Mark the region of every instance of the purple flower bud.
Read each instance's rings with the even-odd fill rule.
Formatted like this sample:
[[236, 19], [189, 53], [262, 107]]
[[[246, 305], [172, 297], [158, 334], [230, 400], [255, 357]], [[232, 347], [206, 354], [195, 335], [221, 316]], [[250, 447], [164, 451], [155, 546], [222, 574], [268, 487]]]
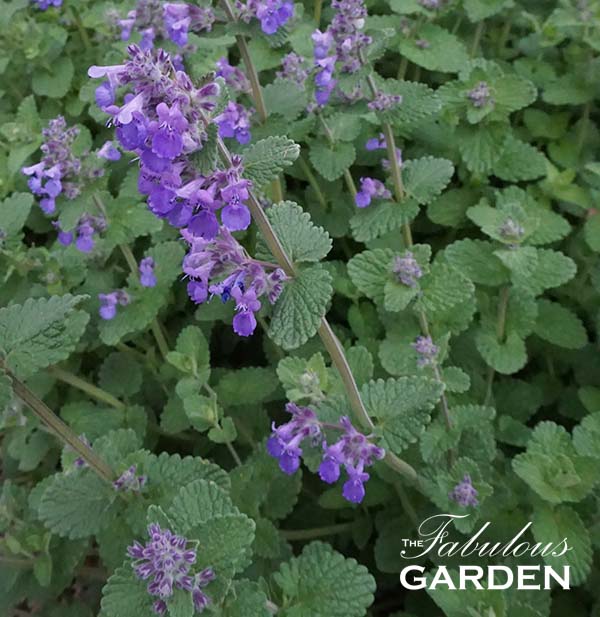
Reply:
[[[135, 465], [131, 465], [117, 480], [113, 481], [113, 487], [118, 491], [141, 492], [147, 481], [147, 476], [141, 475], [137, 475], [137, 469]], [[139, 554], [139, 543], [134, 544], [133, 551]]]
[[113, 145], [113, 141], [106, 141], [102, 147], [98, 150], [97, 155], [98, 157], [103, 158], [110, 161], [118, 161], [121, 157], [121, 153]]
[[465, 474], [462, 481], [454, 487], [454, 488], [449, 494], [449, 499], [454, 501], [462, 507], [475, 506], [479, 505], [478, 496], [478, 492], [472, 485], [470, 474]]
[[423, 273], [412, 252], [407, 250], [403, 256], [397, 256], [394, 261], [393, 267], [393, 271], [398, 277], [401, 283], [410, 287], [415, 287], [418, 279], [422, 277]]
[[393, 95], [378, 91], [375, 97], [372, 101], [368, 103], [367, 107], [372, 110], [377, 111], [385, 111], [390, 109], [398, 105], [402, 102], [402, 95]]
[[156, 277], [154, 273], [154, 261], [152, 257], [146, 257], [139, 263], [140, 282], [143, 287], [155, 287], [157, 282]]
[[429, 336], [419, 336], [412, 345], [411, 345], [418, 355], [417, 364], [419, 368], [435, 364], [439, 351], [439, 347], [435, 345]]
[[491, 97], [491, 91], [486, 81], [482, 81], [474, 88], [468, 92], [467, 96], [471, 101], [474, 107], [479, 108], [483, 107], [489, 104], [493, 105], [494, 101]]
[[384, 184], [379, 180], [367, 177], [361, 178], [361, 188], [355, 198], [356, 205], [361, 209], [370, 205], [373, 198], [391, 199], [391, 194], [389, 190], [385, 188]]

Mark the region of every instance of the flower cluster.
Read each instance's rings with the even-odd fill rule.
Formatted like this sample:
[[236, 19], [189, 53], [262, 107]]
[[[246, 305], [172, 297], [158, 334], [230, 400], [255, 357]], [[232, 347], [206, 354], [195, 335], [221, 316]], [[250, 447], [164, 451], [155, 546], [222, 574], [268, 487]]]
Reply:
[[474, 107], [479, 108], [483, 107], [489, 104], [493, 104], [493, 100], [491, 97], [491, 91], [487, 82], [481, 81], [477, 86], [468, 92], [467, 96], [472, 103]]
[[253, 18], [257, 18], [260, 22], [262, 31], [268, 35], [273, 35], [291, 19], [294, 15], [294, 3], [289, 0], [249, 0], [245, 3], [240, 0], [236, 0], [236, 6], [240, 17], [243, 21], [248, 22]]
[[[366, 467], [383, 458], [386, 452], [369, 441], [369, 437], [357, 431], [347, 417], [342, 417], [337, 424], [324, 424], [319, 421], [314, 411], [306, 407], [300, 407], [293, 403], [288, 403], [285, 410], [293, 416], [290, 421], [278, 427], [273, 424], [271, 436], [267, 443], [267, 450], [270, 455], [278, 460], [281, 470], [289, 475], [295, 473], [299, 467], [302, 454], [302, 443], [307, 438], [312, 446], [322, 445], [323, 457], [319, 469], [320, 478], [329, 485], [339, 481], [342, 466], [346, 471], [347, 479], [343, 486], [343, 497], [353, 503], [360, 503], [365, 495], [364, 483], [369, 480], [369, 474], [364, 471]], [[330, 446], [325, 439], [325, 429], [342, 431], [341, 437]]]
[[378, 91], [375, 97], [369, 102], [367, 106], [370, 110], [375, 111], [385, 111], [390, 109], [398, 105], [402, 102], [402, 95], [393, 95]]
[[[377, 137], [368, 139], [365, 146], [366, 150], [370, 151], [374, 151], [380, 149], [387, 150], [387, 145], [385, 137], [382, 133]], [[396, 146], [396, 160], [399, 167], [403, 166], [402, 165], [402, 150]], [[390, 161], [387, 159], [383, 159], [381, 161], [383, 169], [388, 170], [390, 169]]]
[[215, 16], [212, 8], [200, 7], [185, 3], [164, 3], [160, 0], [138, 0], [136, 8], [128, 12], [126, 17], [122, 18], [114, 11], [109, 13], [109, 18], [113, 24], [121, 30], [121, 40], [129, 41], [134, 30], [140, 33], [141, 37], [139, 45], [142, 50], [151, 50], [154, 46], [154, 42], [157, 37], [163, 40], [169, 39], [179, 47], [185, 47], [188, 42], [188, 32], [210, 31], [215, 20]]
[[423, 272], [411, 251], [407, 250], [402, 256], [397, 256], [394, 261], [392, 270], [397, 276], [401, 283], [409, 287], [415, 287], [417, 284], [417, 280], [423, 276]]
[[107, 226], [104, 216], [93, 216], [85, 213], [79, 220], [73, 231], [65, 231], [61, 229], [60, 225], [57, 221], [53, 221], [52, 224], [58, 232], [57, 238], [60, 244], [64, 246], [68, 246], [75, 242], [75, 246], [81, 252], [88, 253], [93, 250], [95, 243], [94, 236], [106, 230]]
[[257, 325], [254, 313], [261, 308], [260, 297], [265, 296], [272, 305], [282, 292], [282, 284], [286, 277], [282, 270], [273, 264], [267, 264], [251, 259], [243, 248], [223, 226], [215, 238], [208, 240], [194, 236], [188, 229], [183, 232], [184, 239], [189, 243], [190, 249], [184, 260], [183, 267], [184, 272], [190, 279], [188, 285], [188, 294], [194, 302], [201, 304], [214, 295], [219, 296], [224, 303], [232, 297], [236, 304], [236, 314], [233, 320], [233, 329], [239, 336], [248, 336], [253, 333]]
[[369, 206], [374, 198], [385, 199], [391, 199], [391, 193], [380, 180], [367, 177], [360, 178], [361, 188], [356, 194], [355, 201], [356, 205], [360, 208], [364, 208]]
[[230, 101], [226, 106], [222, 113], [215, 117], [214, 120], [218, 125], [219, 129], [219, 136], [227, 138], [234, 138], [242, 145], [249, 143], [251, 139], [250, 126], [250, 115], [252, 111], [246, 110], [243, 105]]
[[44, 11], [51, 7], [58, 7], [62, 6], [63, 0], [32, 0], [37, 6], [40, 10]]
[[68, 199], [72, 199], [79, 194], [81, 187], [82, 162], [72, 151], [73, 145], [80, 132], [77, 127], [68, 127], [64, 117], [59, 116], [49, 122], [48, 127], [42, 130], [44, 142], [40, 148], [43, 154], [41, 161], [34, 165], [22, 168], [22, 172], [29, 177], [28, 185], [32, 193], [40, 197], [40, 208], [47, 214], [53, 214], [56, 209], [55, 199], [63, 193]]
[[[124, 148], [136, 154], [140, 164], [139, 191], [148, 196], [148, 207], [156, 216], [183, 230], [182, 234], [190, 249], [183, 263], [183, 272], [189, 277], [188, 294], [195, 303], [202, 303], [217, 294], [226, 302], [231, 296], [236, 302], [237, 313], [233, 323], [234, 330], [242, 336], [250, 336], [256, 327], [255, 313], [262, 307], [259, 298], [265, 294], [272, 304], [281, 292], [285, 274], [271, 263], [266, 266], [250, 258], [229, 232], [247, 229], [252, 219], [247, 204], [251, 183], [243, 177], [242, 158], [232, 155], [229, 168], [215, 170], [207, 175], [200, 175], [190, 156], [201, 149], [206, 138], [206, 113], [213, 110], [219, 89], [217, 83], [209, 83], [197, 90], [183, 71], [175, 71], [169, 56], [162, 50], [145, 52], [133, 44], [129, 49], [130, 60], [121, 65], [89, 68], [89, 76], [108, 78], [98, 89], [111, 92], [110, 101], [101, 108], [111, 116], [119, 141]], [[213, 120], [218, 123], [221, 135], [232, 135], [244, 142], [250, 137], [240, 109], [234, 104]], [[119, 86], [129, 86], [132, 91], [126, 94], [121, 105], [115, 104]], [[117, 304], [110, 300], [113, 311]]]
[[417, 352], [417, 367], [422, 368], [436, 364], [435, 363], [439, 352], [439, 347], [435, 345], [430, 336], [419, 336], [411, 346]]
[[235, 67], [231, 65], [226, 57], [221, 57], [216, 63], [216, 76], [223, 78], [228, 87], [237, 92], [246, 93], [250, 92], [251, 88], [250, 83], [244, 72], [239, 67]]
[[472, 506], [476, 507], [479, 503], [477, 498], [478, 496], [478, 491], [473, 487], [470, 475], [469, 474], [465, 474], [462, 481], [455, 486], [448, 496], [451, 500], [464, 507]]
[[293, 52], [291, 52], [282, 58], [282, 70], [277, 72], [276, 75], [279, 79], [283, 79], [291, 81], [295, 83], [300, 87], [303, 88], [308, 76], [307, 64], [305, 58]]
[[333, 77], [334, 70], [337, 57], [334, 52], [334, 40], [330, 31], [321, 32], [320, 30], [316, 30], [312, 35], [312, 39], [314, 46], [314, 65], [316, 69], [315, 78], [315, 99], [318, 105], [322, 106], [326, 105], [337, 82]]
[[514, 218], [509, 217], [499, 228], [499, 234], [506, 240], [514, 242], [521, 240], [525, 233], [525, 230], [522, 225], [513, 219]]
[[136, 541], [127, 550], [128, 555], [134, 560], [132, 565], [135, 575], [141, 580], [150, 580], [147, 590], [150, 595], [157, 598], [153, 605], [154, 612], [162, 616], [167, 613], [167, 607], [166, 600], [172, 596], [175, 588], [190, 592], [195, 610], [200, 613], [207, 607], [210, 601], [203, 589], [208, 583], [215, 579], [215, 573], [211, 568], [207, 568], [194, 575], [189, 571], [196, 560], [196, 550], [188, 547], [190, 543], [185, 537], [174, 534], [170, 529], [162, 529], [158, 524], [150, 524], [148, 528], [149, 541], [144, 545]]
[[137, 474], [137, 469], [136, 465], [132, 465], [126, 470], [113, 483], [114, 490], [140, 493], [146, 484], [147, 482], [147, 476]]
[[125, 306], [130, 303], [130, 296], [123, 290], [117, 290], [107, 294], [99, 294], [98, 296], [100, 303], [99, 316], [105, 320], [112, 320], [116, 315], [118, 305]]

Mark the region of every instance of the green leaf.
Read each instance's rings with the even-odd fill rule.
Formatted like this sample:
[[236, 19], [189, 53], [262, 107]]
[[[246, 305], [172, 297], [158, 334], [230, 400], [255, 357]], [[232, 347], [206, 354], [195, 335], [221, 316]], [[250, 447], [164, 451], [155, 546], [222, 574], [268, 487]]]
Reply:
[[60, 99], [68, 94], [74, 74], [74, 66], [72, 60], [67, 55], [63, 55], [52, 61], [50, 69], [39, 67], [34, 70], [31, 83], [34, 93], [41, 96]]
[[406, 161], [402, 167], [402, 173], [405, 189], [409, 196], [416, 200], [420, 204], [427, 204], [431, 202], [440, 195], [454, 174], [454, 167], [450, 161], [445, 159], [430, 157], [423, 157], [423, 158]]
[[279, 114], [289, 120], [294, 120], [304, 111], [308, 103], [307, 91], [294, 82], [290, 80], [277, 79], [276, 81], [263, 87], [263, 91], [266, 107], [269, 114]]
[[313, 542], [304, 548], [300, 556], [292, 558], [289, 562], [282, 564], [279, 571], [272, 576], [287, 599], [287, 607], [284, 613], [285, 617], [362, 617], [374, 599], [375, 581], [364, 566], [360, 565], [353, 559], [347, 559], [328, 545], [320, 542]]
[[509, 333], [504, 341], [499, 341], [494, 330], [481, 329], [477, 334], [475, 340], [477, 348], [487, 364], [495, 370], [500, 373], [508, 375], [519, 371], [527, 363], [527, 354], [524, 341], [514, 332]]
[[543, 299], [538, 300], [538, 318], [535, 329], [535, 334], [546, 341], [567, 349], [579, 349], [585, 346], [588, 341], [586, 331], [581, 321], [572, 311], [558, 303]]
[[[543, 506], [534, 510], [532, 530], [535, 540], [543, 546], [554, 544], [556, 548], [553, 552], [543, 557], [546, 564], [562, 574], [561, 568], [567, 566], [570, 570], [570, 585], [579, 585], [584, 582], [590, 573], [592, 562], [592, 544], [588, 530], [575, 510], [565, 505], [554, 508]], [[563, 555], [559, 555], [565, 547], [563, 540], [567, 543], [569, 550]]]
[[33, 196], [28, 193], [13, 193], [0, 204], [0, 230], [9, 237], [14, 236], [21, 231], [29, 215], [33, 201]]
[[195, 611], [192, 598], [192, 594], [187, 591], [175, 588], [172, 596], [167, 599], [167, 603], [168, 613], [170, 617], [191, 617], [194, 615]]
[[272, 399], [278, 387], [278, 381], [274, 369], [263, 367], [246, 367], [241, 369], [228, 371], [219, 381], [215, 388], [220, 403], [225, 406], [244, 406], [261, 403]]
[[364, 251], [352, 257], [348, 263], [348, 273], [354, 285], [362, 292], [370, 298], [378, 302], [382, 301], [384, 297], [384, 289], [387, 282], [391, 281], [393, 252], [391, 249], [376, 249], [368, 251]]
[[167, 356], [167, 361], [183, 372], [188, 373], [196, 378], [202, 383], [206, 382], [210, 375], [210, 355], [208, 343], [201, 329], [196, 326], [188, 326], [180, 332], [176, 342], [175, 352], [170, 352]]
[[580, 424], [573, 429], [573, 444], [578, 454], [596, 458], [600, 458], [600, 412], [595, 412], [583, 418]]
[[367, 242], [379, 237], [388, 232], [399, 229], [404, 224], [409, 223], [416, 217], [419, 212], [419, 207], [416, 201], [412, 199], [407, 199], [400, 204], [393, 202], [384, 202], [372, 204], [370, 207], [359, 209], [350, 221], [353, 237], [360, 242]]
[[464, 8], [470, 21], [475, 22], [481, 21], [498, 13], [504, 8], [509, 6], [513, 6], [515, 0], [464, 0]]
[[420, 279], [421, 293], [416, 305], [422, 309], [433, 319], [435, 315], [445, 312], [467, 300], [474, 294], [474, 287], [470, 280], [463, 275], [460, 271], [447, 264], [438, 261], [432, 265], [429, 273]]
[[278, 136], [273, 136], [260, 140], [245, 151], [244, 160], [245, 177], [252, 181], [257, 188], [263, 187], [278, 176], [281, 171], [293, 163], [299, 155], [300, 149], [298, 145], [286, 137]]
[[337, 142], [332, 145], [323, 141], [315, 141], [310, 144], [309, 156], [310, 160], [314, 167], [326, 180], [333, 181], [342, 176], [347, 169], [354, 163], [356, 157], [356, 153], [352, 144], [345, 142]]
[[514, 182], [528, 180], [533, 180], [546, 175], [546, 157], [538, 150], [534, 146], [509, 136], [505, 142], [503, 151], [501, 156], [493, 168], [493, 174], [504, 180]]
[[330, 274], [320, 266], [314, 266], [300, 272], [296, 278], [286, 283], [283, 293], [275, 305], [269, 328], [268, 334], [276, 344], [287, 350], [293, 349], [305, 343], [316, 333], [321, 321], [325, 314], [333, 291]]
[[[141, 366], [129, 354], [121, 352], [113, 352], [106, 357], [100, 368], [99, 375], [99, 384], [101, 388], [117, 396], [129, 396], [138, 392], [142, 384], [143, 375]], [[123, 379], [126, 374], [127, 378]]]
[[39, 515], [41, 519], [54, 533], [71, 539], [84, 538], [95, 534], [103, 528], [110, 520], [108, 515], [116, 494], [112, 486], [88, 469], [67, 474], [59, 473], [55, 475], [44, 491], [39, 506]]
[[430, 413], [441, 396], [444, 386], [438, 381], [424, 377], [416, 376], [393, 379], [372, 381], [365, 385], [361, 391], [364, 403], [370, 415], [377, 419], [376, 426], [376, 433], [382, 437], [386, 446], [397, 454], [416, 441], [423, 432], [430, 419]]
[[517, 455], [512, 462], [513, 470], [523, 480], [541, 497], [550, 503], [557, 504], [563, 502], [579, 502], [587, 496], [598, 481], [600, 469], [600, 459], [579, 455], [572, 444], [570, 436], [564, 428], [552, 422], [546, 421], [538, 424], [532, 434], [525, 453]]
[[446, 248], [444, 253], [448, 262], [457, 270], [476, 284], [488, 286], [498, 286], [508, 282], [508, 272], [502, 263], [494, 253], [495, 246], [489, 241], [465, 239], [453, 243]]
[[332, 242], [327, 232], [322, 227], [318, 227], [312, 223], [310, 215], [294, 202], [285, 201], [274, 205], [268, 209], [267, 213], [281, 243], [293, 262], [316, 262], [322, 260], [331, 250]]
[[496, 123], [494, 124], [480, 124], [476, 126], [461, 126], [457, 131], [458, 147], [465, 164], [470, 171], [477, 174], [486, 175], [490, 174], [502, 155], [504, 147], [506, 129], [504, 124]]
[[600, 252], [600, 216], [595, 214], [586, 221], [584, 228], [584, 238], [590, 249], [596, 252]]
[[[400, 54], [419, 66], [432, 71], [455, 73], [459, 72], [468, 61], [468, 55], [464, 45], [458, 37], [441, 27], [431, 23], [427, 23], [419, 27], [414, 37], [401, 37], [399, 47]], [[426, 40], [430, 45], [425, 48], [420, 47], [416, 44], [417, 40]]]
[[152, 614], [153, 597], [148, 594], [145, 583], [136, 578], [131, 566], [128, 562], [114, 572], [103, 589], [103, 597], [101, 603], [102, 615], [109, 617], [147, 617]]
[[23, 305], [13, 305], [0, 309], [0, 350], [4, 352], [6, 365], [20, 377], [27, 377], [35, 374], [38, 370], [59, 362], [67, 358], [75, 348], [84, 331], [90, 316], [75, 307], [86, 297], [67, 295], [48, 298], [27, 299]]
[[267, 597], [258, 583], [246, 580], [235, 581], [233, 587], [234, 593], [228, 595], [222, 607], [222, 617], [271, 617], [271, 614], [267, 607]]

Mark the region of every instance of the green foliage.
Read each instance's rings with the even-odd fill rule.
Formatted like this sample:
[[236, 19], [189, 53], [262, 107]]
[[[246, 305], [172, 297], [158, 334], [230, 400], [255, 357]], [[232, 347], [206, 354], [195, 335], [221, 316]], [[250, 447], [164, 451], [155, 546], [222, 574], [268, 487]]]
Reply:
[[299, 146], [289, 139], [282, 137], [269, 137], [251, 146], [245, 153], [244, 158], [245, 175], [258, 187], [262, 187], [275, 178], [283, 169], [292, 164], [298, 156], [300, 151]]

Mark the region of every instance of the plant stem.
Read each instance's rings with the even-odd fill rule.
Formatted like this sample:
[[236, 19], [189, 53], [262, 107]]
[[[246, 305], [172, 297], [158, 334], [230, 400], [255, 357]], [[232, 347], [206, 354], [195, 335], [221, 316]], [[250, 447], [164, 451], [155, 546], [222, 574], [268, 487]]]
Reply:
[[[363, 426], [370, 428], [374, 426], [362, 401], [358, 388], [342, 347], [326, 318], [322, 317], [318, 332], [321, 339], [340, 375], [344, 384], [353, 412]], [[293, 263], [287, 254], [257, 199], [252, 192], [249, 192], [248, 204], [251, 214], [274, 257], [286, 274], [293, 278], [297, 273]], [[393, 469], [407, 478], [412, 482], [416, 482], [418, 477], [414, 468], [390, 452], [387, 452], [384, 461]], [[231, 155], [220, 137], [217, 142], [219, 152], [224, 164], [231, 166]], [[204, 117], [205, 123], [209, 121]]]
[[485, 25], [483, 20], [478, 23], [474, 36], [470, 52], [470, 57], [474, 57], [479, 47], [480, 42], [484, 31]]
[[[268, 114], [258, 74], [250, 53], [245, 37], [242, 35], [235, 35], [236, 42], [246, 70], [251, 86], [254, 103], [261, 123], [263, 123], [267, 120]], [[273, 198], [275, 202], [283, 201], [284, 197], [283, 189], [280, 179], [276, 178], [272, 183], [273, 193]], [[233, 23], [238, 21], [232, 6], [229, 0], [220, 0], [228, 20]]]
[[[392, 127], [388, 122], [382, 122], [382, 130], [385, 136], [386, 146], [394, 189], [395, 199], [400, 205], [406, 196], [401, 171], [396, 154], [396, 147], [394, 135]], [[441, 406], [445, 421], [448, 428], [452, 428], [452, 423], [447, 399], [444, 391], [442, 391], [441, 400]], [[413, 240], [410, 224], [407, 222], [402, 225], [402, 233], [405, 246], [409, 250], [413, 245]], [[418, 312], [418, 318], [423, 336], [430, 336], [430, 331], [428, 321], [425, 312], [422, 310]], [[375, 99], [378, 93], [378, 89], [371, 72], [367, 76], [367, 82], [372, 95]], [[437, 381], [443, 384], [439, 368], [436, 363], [434, 367], [435, 376]], [[361, 49], [359, 52], [359, 58], [363, 66], [368, 66]]]
[[344, 523], [316, 528], [293, 530], [280, 530], [280, 534], [285, 540], [294, 541], [309, 540], [344, 533], [351, 530], [354, 524], [350, 522], [348, 523]]
[[301, 168], [303, 172], [306, 176], [308, 181], [316, 195], [318, 202], [325, 211], [327, 208], [327, 202], [321, 190], [317, 180], [312, 171], [309, 165], [301, 154], [298, 160]]
[[69, 7], [72, 17], [81, 39], [85, 49], [89, 51], [92, 47], [90, 39], [86, 30], [82, 22], [77, 9], [71, 4]]
[[[317, 112], [316, 114], [323, 129], [326, 138], [329, 144], [333, 147], [335, 144], [335, 140], [332, 132], [325, 120], [321, 114]], [[356, 197], [357, 191], [355, 184], [349, 169], [344, 169], [344, 176], [347, 187], [353, 198], [354, 199]]]
[[56, 366], [47, 369], [48, 373], [57, 379], [85, 393], [99, 401], [107, 404], [119, 410], [124, 410], [126, 405], [108, 392], [65, 370]]
[[579, 132], [577, 140], [577, 154], [579, 155], [581, 152], [585, 143], [587, 134], [591, 107], [589, 102], [584, 105], [581, 120], [581, 124], [579, 128]]
[[[164, 360], [167, 356], [169, 352], [169, 346], [162, 329], [157, 319], [154, 319], [151, 325], [151, 330], [155, 339], [160, 352]], [[119, 244], [119, 248], [125, 259], [131, 271], [134, 275], [138, 273], [138, 264], [129, 246], [125, 244]]]
[[110, 466], [89, 446], [60, 418], [0, 361], [0, 368], [4, 369], [11, 380], [14, 392], [57, 437], [74, 450], [80, 457], [84, 459], [91, 469], [97, 473], [100, 477], [110, 482], [114, 480], [115, 476]]
[[[504, 286], [500, 291], [497, 311], [496, 336], [499, 343], [504, 342], [506, 334], [506, 321], [510, 292], [510, 286]], [[490, 366], [488, 370], [486, 385], [486, 394], [485, 396], [484, 405], [488, 405], [491, 403], [493, 392], [493, 384], [495, 373], [494, 369]]]
[[321, 17], [322, 9], [322, 0], [314, 0], [314, 8], [313, 17], [318, 29], [320, 26]]

